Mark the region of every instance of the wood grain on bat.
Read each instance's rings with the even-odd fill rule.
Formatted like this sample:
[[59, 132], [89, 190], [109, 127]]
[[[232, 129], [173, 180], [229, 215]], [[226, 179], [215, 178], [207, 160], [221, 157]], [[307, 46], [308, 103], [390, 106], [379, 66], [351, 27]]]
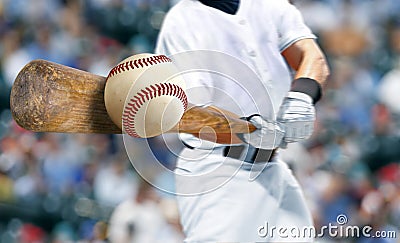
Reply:
[[19, 125], [26, 129], [39, 132], [104, 133], [120, 133], [120, 129], [111, 121], [106, 111], [103, 97], [104, 93], [105, 78], [90, 73], [42, 60], [35, 60], [26, 65], [19, 73], [12, 88], [10, 104], [11, 104], [13, 117]]
[[[106, 110], [104, 100], [104, 90], [106, 78], [73, 68], [43, 60], [36, 60], [27, 64], [18, 75], [11, 90], [11, 110], [14, 118], [19, 125], [26, 129], [37, 132], [84, 133], [96, 133], [117, 134], [122, 132], [111, 120]], [[214, 130], [216, 134], [221, 134], [222, 141], [230, 141], [231, 133], [245, 133], [254, 131], [255, 127], [247, 122], [226, 114], [215, 108], [192, 107], [185, 112], [180, 122], [171, 132], [183, 132], [198, 135], [205, 126]]]

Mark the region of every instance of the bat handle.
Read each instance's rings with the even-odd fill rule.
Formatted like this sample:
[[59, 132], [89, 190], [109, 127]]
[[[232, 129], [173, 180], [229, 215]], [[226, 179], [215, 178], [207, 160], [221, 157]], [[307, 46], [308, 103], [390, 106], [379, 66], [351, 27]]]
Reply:
[[211, 106], [207, 107], [191, 106], [184, 114], [180, 121], [171, 132], [189, 133], [206, 140], [226, 144], [233, 144], [243, 142], [235, 135], [239, 133], [251, 133], [257, 129], [254, 125], [247, 121], [240, 119], [240, 117], [230, 112]]

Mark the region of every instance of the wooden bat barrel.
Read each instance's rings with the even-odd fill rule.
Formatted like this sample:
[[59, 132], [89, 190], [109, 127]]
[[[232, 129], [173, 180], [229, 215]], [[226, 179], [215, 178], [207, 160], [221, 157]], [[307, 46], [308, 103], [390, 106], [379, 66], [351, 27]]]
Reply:
[[42, 60], [34, 60], [26, 65], [19, 73], [13, 85], [11, 92], [10, 103], [12, 114], [16, 122], [22, 127], [29, 130], [37, 132], [59, 132], [82, 133], [121, 133], [120, 129], [111, 121], [105, 109], [104, 101], [103, 94], [104, 96], [105, 77], [98, 76], [87, 72]]

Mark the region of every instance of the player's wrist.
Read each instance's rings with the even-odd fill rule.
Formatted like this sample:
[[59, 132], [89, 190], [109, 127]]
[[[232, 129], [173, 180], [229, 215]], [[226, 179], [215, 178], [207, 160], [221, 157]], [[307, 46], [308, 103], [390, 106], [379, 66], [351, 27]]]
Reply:
[[295, 79], [292, 83], [292, 86], [290, 91], [295, 92], [299, 92], [307, 95], [312, 98], [312, 103], [314, 104], [318, 102], [321, 99], [322, 95], [322, 88], [320, 83], [315, 80], [311, 78], [308, 78], [303, 77]]

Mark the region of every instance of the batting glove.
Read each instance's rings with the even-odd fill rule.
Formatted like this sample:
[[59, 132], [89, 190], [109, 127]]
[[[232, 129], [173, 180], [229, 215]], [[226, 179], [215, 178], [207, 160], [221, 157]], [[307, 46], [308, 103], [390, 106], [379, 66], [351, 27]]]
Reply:
[[314, 129], [315, 115], [315, 108], [313, 104], [313, 100], [311, 96], [301, 92], [290, 91], [288, 95], [284, 100], [281, 106], [279, 111], [277, 120], [282, 126], [285, 132], [284, 142], [288, 143], [297, 142], [301, 140], [309, 138], [312, 134]]
[[253, 132], [245, 134], [241, 134], [241, 138], [244, 142], [253, 146], [253, 147], [272, 150], [280, 146], [281, 143], [284, 136], [284, 130], [280, 127], [278, 123], [265, 120], [260, 115], [256, 114], [251, 116], [245, 119], [250, 122], [258, 129]]

